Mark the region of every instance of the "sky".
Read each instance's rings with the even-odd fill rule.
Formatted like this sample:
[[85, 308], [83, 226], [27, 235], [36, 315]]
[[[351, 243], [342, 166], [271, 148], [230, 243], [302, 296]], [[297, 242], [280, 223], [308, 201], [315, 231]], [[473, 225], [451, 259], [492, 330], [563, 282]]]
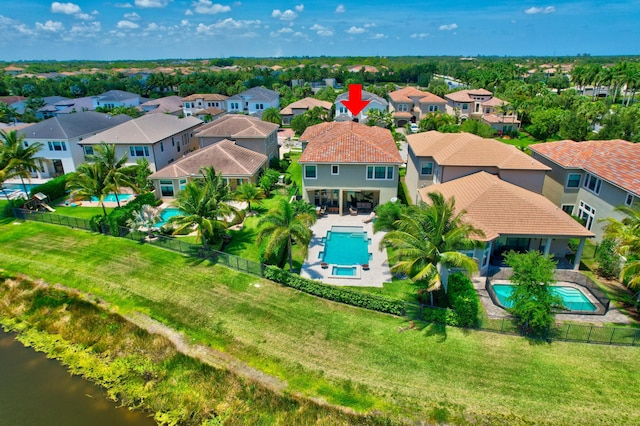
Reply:
[[316, 56], [394, 56], [404, 55], [427, 56], [437, 55], [484, 56], [573, 56], [586, 53], [593, 55], [640, 55], [640, 0], [595, 1], [513, 0], [477, 1], [465, 0], [447, 1], [381, 0], [339, 1], [255, 1], [217, 2], [213, 0], [140, 0], [86, 1], [0, 0], [0, 60], [135, 60], [185, 58]]

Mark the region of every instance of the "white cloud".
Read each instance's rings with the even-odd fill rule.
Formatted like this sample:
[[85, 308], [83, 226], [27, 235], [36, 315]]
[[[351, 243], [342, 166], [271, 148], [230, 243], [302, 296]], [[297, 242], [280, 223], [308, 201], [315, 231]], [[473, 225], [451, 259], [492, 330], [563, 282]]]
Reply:
[[134, 6], [129, 3], [117, 3], [116, 2], [115, 7], [120, 8], [131, 8]]
[[170, 0], [135, 0], [135, 4], [137, 7], [144, 8], [163, 8], [167, 6], [169, 1]]
[[154, 23], [149, 23], [145, 29], [145, 31], [155, 31], [160, 30], [161, 27], [158, 24]]
[[193, 2], [192, 5], [195, 9], [195, 12], [199, 14], [214, 14], [227, 12], [231, 11], [231, 7], [227, 5], [223, 5], [218, 3], [214, 3], [210, 0], [198, 0], [197, 2]]
[[345, 9], [344, 5], [340, 4], [341, 5], [338, 5], [335, 11], [335, 13], [345, 13], [346, 9]]
[[378, 33], [371, 36], [372, 39], [380, 39], [387, 38], [387, 36], [386, 36], [382, 33]]
[[374, 23], [366, 23], [368, 24], [364, 24], [364, 28], [371, 28], [376, 27], [376, 24]]
[[91, 14], [83, 13], [79, 13], [74, 16], [78, 19], [85, 20], [90, 20], [94, 19], [92, 15]]
[[524, 13], [529, 14], [547, 14], [555, 12], [556, 10], [554, 6], [548, 6], [546, 7], [531, 7], [525, 10]]
[[124, 14], [124, 18], [125, 18], [132, 21], [141, 19], [140, 15], [139, 15], [135, 12], [131, 12], [133, 13], [128, 13]]
[[201, 23], [196, 27], [196, 32], [200, 34], [211, 35], [221, 32], [220, 30], [229, 30], [227, 29], [241, 30], [246, 29], [252, 27], [258, 27], [262, 24], [260, 20], [235, 20], [232, 18], [227, 18], [217, 22], [210, 25], [206, 25]]
[[277, 33], [282, 33], [280, 34], [287, 33], [291, 33], [295, 32], [290, 28], [286, 27], [277, 31]]
[[411, 35], [410, 38], [418, 39], [422, 39], [427, 37], [431, 34], [427, 33], [415, 33]]
[[117, 23], [117, 28], [122, 29], [135, 29], [139, 28], [139, 25], [133, 22], [125, 20], [122, 20]]
[[449, 31], [457, 29], [458, 27], [456, 23], [451, 23], [453, 24], [445, 25], [441, 25], [438, 29], [440, 30]]
[[181, 26], [185, 26], [189, 25], [189, 21], [190, 20], [184, 19], [182, 20], [181, 21]]
[[36, 25], [36, 29], [46, 31], [53, 32], [57, 32], [63, 30], [64, 28], [63, 24], [60, 22], [49, 20], [48, 20], [43, 24], [39, 22], [36, 22], [35, 27]]
[[304, 4], [300, 4], [295, 6], [295, 10], [298, 12], [302, 12], [304, 9]]
[[82, 37], [86, 38], [90, 37], [94, 37], [100, 34], [102, 30], [101, 23], [95, 21], [90, 23], [82, 23], [74, 24], [71, 28], [68, 34], [68, 37], [64, 38], [70, 40], [75, 40], [79, 37]]
[[187, 16], [191, 16], [195, 14], [189, 9], [188, 8], [185, 12], [186, 17]]
[[67, 3], [53, 2], [51, 5], [51, 12], [56, 13], [61, 13], [71, 15], [76, 14], [81, 12], [81, 7], [73, 3]]
[[331, 28], [323, 26], [318, 24], [314, 24], [310, 29], [310, 30], [315, 31], [318, 35], [326, 37], [333, 36], [334, 34], [333, 30]]
[[294, 20], [298, 17], [297, 13], [289, 9], [282, 12], [278, 9], [276, 9], [272, 11], [272, 17], [277, 18], [281, 20], [290, 21]]
[[365, 30], [364, 28], [360, 28], [353, 26], [346, 30], [347, 33], [352, 34], [361, 34], [365, 32]]

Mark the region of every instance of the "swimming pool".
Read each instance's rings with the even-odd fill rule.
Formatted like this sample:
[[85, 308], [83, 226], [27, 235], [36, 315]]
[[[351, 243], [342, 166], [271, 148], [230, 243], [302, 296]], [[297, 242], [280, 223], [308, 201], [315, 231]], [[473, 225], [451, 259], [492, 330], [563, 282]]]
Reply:
[[34, 184], [24, 183], [26, 184], [24, 185], [20, 183], [5, 183], [3, 186], [4, 188], [12, 190], [17, 190], [24, 191], [24, 187], [26, 186], [27, 190], [27, 193], [29, 193], [36, 187], [40, 186], [42, 184]]
[[[103, 201], [106, 202], [117, 202], [115, 193], [111, 193], [104, 197]], [[120, 202], [133, 198], [135, 196], [132, 194], [118, 194], [118, 198]], [[91, 201], [93, 202], [97, 202], [99, 201], [98, 197], [91, 197]]]
[[[582, 311], [595, 312], [597, 308], [580, 289], [567, 286], [550, 286], [550, 291], [554, 294], [560, 296], [565, 307], [571, 311]], [[512, 293], [515, 286], [514, 284], [491, 284], [500, 304], [507, 308], [513, 307], [513, 302], [507, 299]]]
[[180, 209], [169, 207], [171, 208], [166, 208], [161, 211], [160, 213], [161, 221], [157, 223], [153, 226], [159, 228], [165, 225], [170, 218], [178, 215], [182, 213]]
[[327, 231], [326, 237], [322, 240], [325, 246], [321, 256], [323, 262], [334, 265], [349, 265], [368, 264], [370, 259], [369, 248], [370, 241], [363, 227], [333, 226], [330, 231]]

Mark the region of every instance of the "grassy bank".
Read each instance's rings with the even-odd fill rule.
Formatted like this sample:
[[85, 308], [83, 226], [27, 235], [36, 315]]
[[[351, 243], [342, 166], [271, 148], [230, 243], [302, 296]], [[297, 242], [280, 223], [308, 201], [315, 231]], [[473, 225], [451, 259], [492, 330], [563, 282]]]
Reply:
[[315, 397], [365, 413], [376, 412], [406, 420], [427, 420], [454, 423], [484, 423], [627, 424], [640, 423], [640, 409], [628, 392], [640, 383], [636, 370], [640, 355], [638, 348], [558, 343], [535, 345], [522, 338], [448, 328], [431, 327], [411, 329], [403, 320], [325, 301], [205, 262], [200, 262], [146, 245], [39, 223], [0, 226], [0, 266], [12, 272], [22, 272], [52, 283], [61, 283], [99, 296], [118, 307], [120, 312], [140, 311], [185, 333], [196, 341], [224, 351], [267, 373], [287, 381], [289, 390]]

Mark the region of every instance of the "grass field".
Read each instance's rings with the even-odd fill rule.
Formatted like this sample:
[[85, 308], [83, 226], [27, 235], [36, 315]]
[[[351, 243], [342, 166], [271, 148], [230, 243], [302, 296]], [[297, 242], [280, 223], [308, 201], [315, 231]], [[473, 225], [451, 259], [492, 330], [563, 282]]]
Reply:
[[408, 326], [404, 320], [328, 302], [249, 276], [147, 245], [40, 223], [24, 223], [20, 225], [0, 225], [0, 267], [12, 272], [21, 272], [51, 283], [59, 283], [95, 294], [116, 305], [121, 312], [141, 311], [187, 334], [196, 340], [225, 351], [267, 373], [285, 379], [292, 390], [365, 412], [375, 410], [403, 419], [429, 419], [452, 423], [479, 423], [640, 424], [640, 408], [629, 392], [638, 388], [640, 380], [636, 370], [640, 357], [639, 348], [559, 343], [538, 344], [516, 337], [431, 326], [403, 331]]

